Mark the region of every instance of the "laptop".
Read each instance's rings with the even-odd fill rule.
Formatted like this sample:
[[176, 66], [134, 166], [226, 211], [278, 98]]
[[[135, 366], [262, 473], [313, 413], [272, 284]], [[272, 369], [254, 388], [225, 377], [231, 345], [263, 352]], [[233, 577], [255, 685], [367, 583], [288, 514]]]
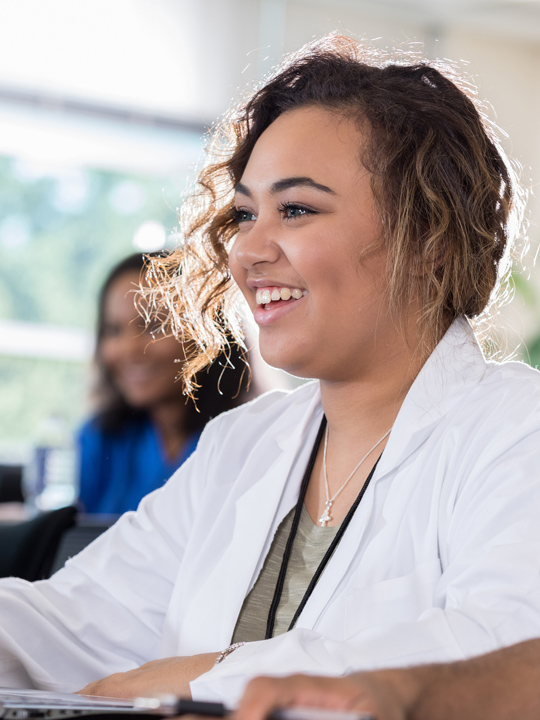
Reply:
[[223, 716], [228, 713], [222, 703], [204, 703], [180, 699], [172, 696], [160, 698], [141, 698], [130, 700], [37, 690], [17, 690], [0, 688], [0, 719], [5, 720], [30, 720], [34, 719], [55, 720], [68, 720], [76, 718], [95, 717], [99, 720], [106, 720], [107, 716], [133, 716], [135, 720], [163, 718], [188, 713], [204, 714], [214, 716]]
[[[127, 720], [127, 716], [132, 716], [134, 720], [153, 720], [187, 714], [193, 714], [214, 717], [223, 717], [229, 715], [231, 711], [221, 703], [196, 701], [170, 696], [155, 698], [138, 698], [131, 700], [36, 690], [17, 690], [0, 688], [0, 720], [66, 720], [92, 718], [99, 720]], [[370, 716], [361, 713], [324, 710], [313, 708], [290, 708], [274, 710], [267, 720], [374, 720]]]

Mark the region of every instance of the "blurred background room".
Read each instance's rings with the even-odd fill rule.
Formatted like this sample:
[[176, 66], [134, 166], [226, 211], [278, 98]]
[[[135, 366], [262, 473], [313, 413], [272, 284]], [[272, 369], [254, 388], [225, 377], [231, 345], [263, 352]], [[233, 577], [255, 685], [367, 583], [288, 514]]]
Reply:
[[201, 159], [205, 132], [247, 85], [263, 77], [282, 56], [318, 36], [334, 30], [364, 38], [379, 47], [411, 46], [428, 56], [456, 60], [479, 87], [480, 94], [497, 110], [490, 115], [508, 135], [503, 144], [522, 168], [522, 178], [533, 193], [528, 203], [529, 243], [521, 274], [514, 274], [515, 301], [501, 319], [509, 348], [518, 347], [517, 358], [540, 365], [540, 268], [532, 266], [539, 242], [540, 207], [536, 192], [540, 181], [540, 0], [181, 0], [0, 0], [0, 466], [26, 465], [41, 432], [56, 432], [66, 444], [89, 412], [97, 293], [109, 269], [126, 255], [174, 247], [178, 236], [177, 211]]

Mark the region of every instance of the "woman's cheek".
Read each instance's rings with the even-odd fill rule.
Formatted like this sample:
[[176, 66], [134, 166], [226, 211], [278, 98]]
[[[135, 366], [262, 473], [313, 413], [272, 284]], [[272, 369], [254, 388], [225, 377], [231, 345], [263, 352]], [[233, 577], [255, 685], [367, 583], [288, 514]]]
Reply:
[[246, 284], [246, 271], [238, 261], [236, 256], [235, 245], [232, 246], [229, 256], [229, 269], [234, 282], [239, 288], [246, 299], [248, 299], [248, 291], [249, 289]]

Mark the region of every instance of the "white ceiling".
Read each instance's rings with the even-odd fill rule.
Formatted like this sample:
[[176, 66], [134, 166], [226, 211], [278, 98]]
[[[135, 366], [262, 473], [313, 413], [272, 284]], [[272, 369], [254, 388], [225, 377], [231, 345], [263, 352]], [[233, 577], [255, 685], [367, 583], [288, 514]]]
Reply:
[[106, 106], [129, 108], [195, 121], [210, 122], [225, 109], [239, 88], [263, 73], [286, 51], [292, 50], [317, 35], [336, 29], [383, 40], [388, 43], [415, 40], [423, 42], [429, 54], [444, 49], [444, 39], [450, 33], [474, 31], [485, 37], [517, 40], [540, 47], [540, 0], [268, 0], [84, 0], [0, 0], [0, 87], [61, 98], [79, 99]]

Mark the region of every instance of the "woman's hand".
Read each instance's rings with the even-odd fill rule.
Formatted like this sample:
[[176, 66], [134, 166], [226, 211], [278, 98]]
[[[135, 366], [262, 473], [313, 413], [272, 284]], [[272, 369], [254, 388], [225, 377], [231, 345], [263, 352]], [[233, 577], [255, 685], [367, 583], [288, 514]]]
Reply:
[[189, 683], [212, 668], [219, 653], [207, 653], [193, 656], [165, 658], [148, 662], [136, 669], [122, 673], [116, 673], [89, 684], [79, 692], [80, 694], [124, 698], [130, 698], [163, 694], [172, 694], [185, 698], [191, 698]]
[[340, 678], [297, 675], [281, 678], [260, 677], [250, 682], [235, 714], [235, 720], [264, 720], [275, 708], [301, 707], [365, 713], [379, 720], [405, 720], [408, 708], [408, 704], [399, 689], [403, 679], [399, 675], [402, 671], [382, 671], [384, 672], [360, 673]]

